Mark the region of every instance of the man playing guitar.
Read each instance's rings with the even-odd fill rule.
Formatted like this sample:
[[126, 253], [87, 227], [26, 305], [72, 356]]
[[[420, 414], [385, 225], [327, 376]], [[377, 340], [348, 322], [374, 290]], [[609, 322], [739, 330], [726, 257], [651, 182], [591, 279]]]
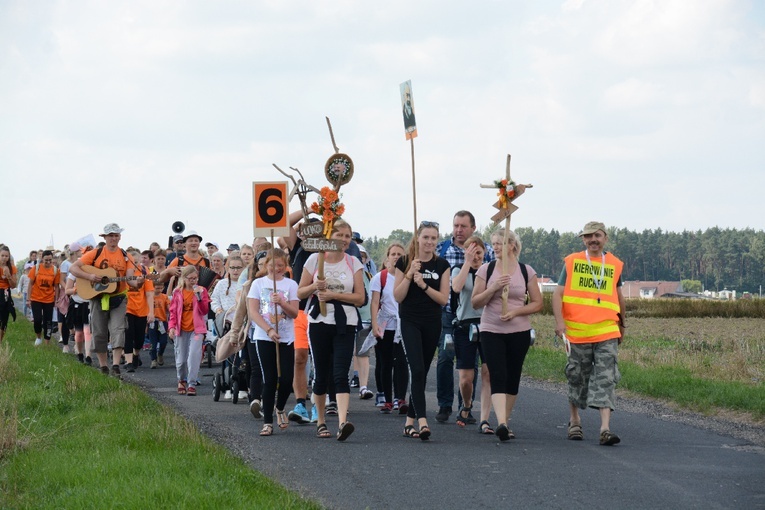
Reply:
[[[127, 286], [137, 289], [143, 285], [144, 279], [140, 277], [119, 282], [114, 293], [101, 295], [90, 300], [92, 338], [101, 369], [104, 374], [109, 374], [107, 345], [111, 341], [112, 349], [112, 360], [111, 375], [121, 378], [119, 362], [124, 350], [127, 300]], [[98, 275], [86, 272], [82, 266], [91, 266], [101, 269], [108, 267], [115, 269], [119, 277], [132, 277], [136, 267], [124, 250], [119, 247], [122, 229], [115, 222], [104, 226], [104, 231], [100, 236], [104, 238], [105, 246], [87, 252], [71, 266], [70, 271], [74, 276], [96, 283], [102, 278]]]

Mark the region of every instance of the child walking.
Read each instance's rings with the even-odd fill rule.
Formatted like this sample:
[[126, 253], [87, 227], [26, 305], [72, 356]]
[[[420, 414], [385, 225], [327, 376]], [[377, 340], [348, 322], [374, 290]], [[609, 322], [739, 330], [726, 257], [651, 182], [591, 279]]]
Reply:
[[170, 316], [168, 334], [170, 339], [174, 339], [174, 348], [178, 381], [177, 394], [195, 396], [196, 392], [195, 386], [201, 362], [203, 341], [207, 332], [207, 316], [209, 309], [210, 298], [206, 289], [197, 285], [198, 279], [198, 272], [194, 264], [183, 267], [176, 287], [173, 292], [170, 307]]
[[[287, 429], [289, 422], [284, 409], [292, 388], [294, 361], [294, 320], [298, 313], [299, 303], [297, 296], [298, 285], [294, 280], [285, 277], [285, 272], [289, 266], [288, 255], [280, 249], [272, 249], [267, 256], [265, 264], [267, 275], [257, 279], [252, 283], [247, 298], [249, 315], [254, 328], [249, 353], [251, 358], [256, 355], [260, 364], [263, 376], [262, 407], [264, 423], [260, 436], [270, 436], [273, 432], [273, 413], [276, 406], [277, 422], [280, 429]], [[277, 347], [279, 351], [279, 364], [281, 375], [277, 375]], [[277, 397], [277, 381], [279, 389]]]
[[162, 285], [158, 284], [155, 288], [153, 297], [154, 303], [154, 316], [155, 320], [149, 325], [148, 335], [151, 345], [150, 350], [151, 368], [154, 369], [164, 365], [164, 353], [166, 348], [168, 336], [167, 332], [168, 330], [167, 312], [168, 308], [168, 296], [162, 292]]

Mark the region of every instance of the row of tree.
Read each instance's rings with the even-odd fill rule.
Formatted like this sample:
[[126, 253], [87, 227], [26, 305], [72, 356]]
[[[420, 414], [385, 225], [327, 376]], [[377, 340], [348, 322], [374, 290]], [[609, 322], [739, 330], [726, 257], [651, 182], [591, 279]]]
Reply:
[[[700, 231], [667, 232], [661, 229], [637, 231], [614, 228], [608, 229], [608, 241], [607, 248], [625, 263], [623, 280], [660, 281], [672, 281], [691, 280], [700, 281], [704, 289], [720, 291], [725, 288], [745, 292], [759, 293], [760, 287], [765, 281], [765, 231], [749, 229], [723, 229], [715, 227]], [[515, 229], [522, 241], [521, 261], [531, 265], [540, 274], [557, 279], [563, 265], [563, 258], [570, 253], [583, 250], [583, 244], [577, 233], [522, 227]], [[408, 243], [412, 236], [411, 231], [395, 230], [386, 238], [365, 239], [364, 246], [378, 265], [384, 259], [387, 246], [392, 241]], [[488, 228], [481, 233], [488, 242], [492, 230]]]

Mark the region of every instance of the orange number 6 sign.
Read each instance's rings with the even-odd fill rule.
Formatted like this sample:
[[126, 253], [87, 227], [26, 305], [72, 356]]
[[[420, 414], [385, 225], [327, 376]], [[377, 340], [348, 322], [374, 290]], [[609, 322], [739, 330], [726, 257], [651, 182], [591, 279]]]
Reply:
[[288, 188], [288, 182], [253, 182], [254, 236], [284, 236], [289, 235], [289, 226], [288, 219], [289, 215]]

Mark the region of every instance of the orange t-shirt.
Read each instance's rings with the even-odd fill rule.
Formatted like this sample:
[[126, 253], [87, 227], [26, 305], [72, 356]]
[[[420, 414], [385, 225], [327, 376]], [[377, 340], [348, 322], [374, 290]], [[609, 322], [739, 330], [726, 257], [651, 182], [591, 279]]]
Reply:
[[181, 331], [189, 332], [190, 331], [194, 331], [193, 312], [193, 300], [196, 298], [192, 290], [182, 289], [183, 297], [183, 310], [181, 320]]
[[29, 275], [30, 283], [30, 300], [43, 303], [53, 303], [55, 299], [55, 290], [60, 281], [60, 271], [52, 266], [46, 269], [41, 262], [31, 270]]
[[[10, 284], [9, 279], [7, 279], [2, 276], [4, 273], [4, 269], [0, 267], [0, 289], [8, 289], [10, 288]], [[15, 265], [11, 265], [10, 270], [11, 274], [11, 278], [12, 276], [17, 274], [17, 269]]]
[[[147, 317], [149, 311], [148, 300], [154, 292], [154, 283], [150, 280], [145, 280], [143, 285], [138, 289], [128, 287], [128, 300], [126, 312], [139, 317]], [[148, 297], [146, 293], [150, 293]]]
[[[203, 261], [206, 260], [205, 257], [199, 254], [198, 258], [191, 258], [187, 252], [183, 256], [184, 262], [184, 266], [189, 265], [193, 265], [198, 267], [201, 265], [205, 267], [209, 267], [209, 263], [204, 265]], [[178, 267], [179, 259], [178, 257], [175, 257], [167, 267]]]
[[[83, 265], [88, 265], [103, 269], [107, 267], [115, 269], [118, 277], [125, 277], [128, 269], [136, 268], [132, 261], [128, 262], [121, 249], [117, 248], [114, 252], [110, 252], [105, 246], [99, 255], [99, 260], [95, 260], [97, 249], [91, 250], [84, 254], [80, 259]], [[118, 283], [115, 295], [125, 291], [127, 287], [127, 283], [123, 281]]]
[[168, 319], [167, 315], [168, 309], [168, 295], [161, 293], [155, 293], [154, 298], [154, 309], [155, 319], [166, 323]]

